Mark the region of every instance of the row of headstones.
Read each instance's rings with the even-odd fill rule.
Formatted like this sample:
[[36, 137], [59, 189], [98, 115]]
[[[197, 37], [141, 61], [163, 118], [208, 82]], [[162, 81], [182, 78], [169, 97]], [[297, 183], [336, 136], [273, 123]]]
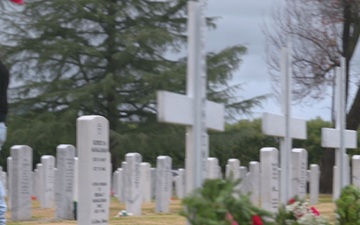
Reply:
[[[43, 156], [35, 171], [32, 174], [32, 149], [27, 146], [12, 146], [11, 151], [11, 156], [8, 160], [9, 181], [8, 188], [12, 220], [26, 220], [31, 218], [31, 195], [35, 195], [40, 201], [43, 208], [53, 207], [55, 198], [56, 213], [55, 218], [60, 219], [73, 219], [73, 201], [77, 199], [76, 194], [73, 190], [77, 190], [76, 183], [76, 167], [75, 148], [70, 145], [60, 145], [57, 150], [56, 163], [57, 167], [55, 171], [55, 158], [51, 156]], [[137, 153], [128, 153], [125, 157], [126, 161], [122, 163], [122, 167], [113, 173], [113, 191], [120, 201], [125, 202], [127, 211], [135, 215], [141, 215], [141, 204], [149, 201], [156, 196], [156, 212], [168, 212], [172, 191], [173, 177], [172, 173], [171, 158], [167, 156], [158, 156], [156, 169], [150, 167], [150, 163], [142, 163], [141, 155]], [[225, 177], [241, 178], [242, 182], [238, 188], [244, 194], [251, 193], [251, 199], [257, 205], [260, 201], [263, 208], [269, 210], [277, 210], [279, 201], [279, 176], [280, 170], [278, 164], [278, 150], [274, 148], [262, 148], [260, 156], [260, 162], [250, 162], [249, 169], [240, 165], [239, 159], [229, 159], [227, 164]], [[310, 181], [310, 204], [316, 204], [318, 200], [320, 168], [316, 165], [310, 165], [310, 171], [307, 170], [307, 152], [303, 149], [292, 149], [292, 194], [305, 198], [307, 182]], [[207, 170], [206, 179], [223, 178], [217, 158], [209, 158], [207, 162]], [[179, 169], [175, 180], [176, 194], [180, 199], [185, 196], [185, 169]], [[353, 156], [353, 184], [359, 184], [358, 177], [360, 170], [360, 156]], [[5, 172], [4, 171], [2, 179], [6, 183]], [[111, 163], [104, 160], [105, 165]]]
[[[140, 185], [135, 196], [143, 196], [136, 199], [130, 199], [126, 191], [129, 187], [126, 179], [122, 176], [127, 169], [127, 162], [122, 162], [122, 168], [117, 169], [113, 174], [112, 188], [114, 193], [120, 201], [127, 203], [127, 212], [140, 216], [142, 203], [150, 202], [153, 197], [162, 194], [162, 196], [155, 199], [162, 199], [156, 202], [156, 212], [167, 212], [169, 207], [172, 190], [172, 182], [175, 181], [175, 195], [181, 199], [186, 195], [185, 190], [185, 169], [180, 169], [175, 173], [177, 174], [172, 180], [171, 169], [171, 160], [168, 156], [163, 159], [168, 161], [164, 163], [166, 170], [158, 171], [160, 156], [157, 162], [157, 168], [151, 168], [149, 163], [138, 162], [137, 169], [134, 176], [139, 178]], [[236, 159], [229, 159], [226, 166], [225, 177], [235, 179], [241, 179], [241, 183], [237, 188], [242, 194], [250, 194], [251, 199], [254, 204], [259, 205], [270, 211], [276, 211], [279, 204], [280, 171], [278, 160], [278, 150], [274, 148], [261, 148], [260, 163], [254, 161], [249, 163], [249, 168], [240, 165], [240, 160]], [[292, 149], [292, 181], [291, 185], [292, 195], [305, 198], [307, 193], [307, 184], [309, 181], [310, 191], [310, 204], [318, 204], [320, 171], [318, 165], [310, 165], [309, 171], [307, 168], [308, 162], [306, 149]], [[217, 158], [208, 158], [205, 178], [209, 179], [224, 178]], [[158, 190], [158, 185], [167, 184], [162, 189]]]
[[[57, 168], [55, 168], [55, 157], [50, 155], [41, 157], [41, 163], [37, 164], [33, 173], [30, 169], [31, 177], [29, 177], [29, 170], [32, 166], [28, 163], [32, 161], [32, 149], [27, 146], [15, 146], [11, 148], [11, 156], [7, 158], [8, 171], [10, 171], [8, 178], [9, 182], [6, 182], [6, 176], [2, 179], [5, 187], [8, 186], [9, 207], [11, 212], [11, 219], [15, 221], [22, 220], [26, 220], [31, 218], [31, 210], [29, 210], [29, 202], [26, 204], [18, 198], [29, 199], [34, 195], [40, 202], [41, 208], [55, 208], [55, 219], [74, 219], [73, 202], [77, 200], [77, 194], [78, 186], [76, 180], [77, 180], [78, 160], [75, 156], [75, 148], [71, 145], [60, 145], [57, 149], [57, 153], [56, 162]], [[123, 162], [123, 167], [128, 164], [135, 165], [135, 170], [128, 169], [128, 175], [133, 176], [130, 179], [123, 175], [124, 183], [128, 180], [135, 179], [135, 186], [131, 186], [132, 182], [128, 182], [128, 187], [123, 189], [129, 192], [124, 192], [122, 197], [125, 201], [127, 210], [132, 213], [137, 215], [141, 214], [141, 207], [136, 207], [140, 198], [151, 199], [148, 192], [139, 192], [134, 195], [137, 189], [145, 186], [149, 186], [152, 184], [145, 182], [147, 177], [150, 182], [150, 163], [141, 163], [142, 172], [137, 170], [141, 167], [135, 162], [141, 161], [141, 155], [137, 153], [130, 153], [126, 155], [126, 162]], [[156, 190], [159, 190], [156, 194], [156, 212], [168, 212], [172, 189], [171, 158], [167, 156], [159, 156], [157, 159], [156, 178]], [[22, 193], [17, 192], [17, 185], [21, 186]], [[23, 152], [22, 156], [19, 160], [19, 152]], [[140, 174], [144, 175], [140, 178]], [[23, 196], [24, 193], [27, 197]]]

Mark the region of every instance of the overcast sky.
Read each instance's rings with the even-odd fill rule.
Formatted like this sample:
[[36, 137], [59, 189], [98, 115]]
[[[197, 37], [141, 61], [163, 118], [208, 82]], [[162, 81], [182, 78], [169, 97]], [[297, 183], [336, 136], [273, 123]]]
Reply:
[[[262, 32], [262, 28], [264, 21], [271, 22], [271, 9], [281, 5], [281, 0], [265, 0], [261, 1], [247, 0], [209, 0], [206, 11], [207, 16], [217, 16], [221, 17], [217, 22], [218, 28], [214, 31], [207, 32], [207, 42], [206, 44], [207, 50], [219, 50], [232, 45], [241, 44], [247, 47], [248, 52], [243, 58], [243, 63], [240, 68], [236, 73], [234, 77], [234, 82], [246, 84], [239, 95], [245, 98], [249, 98], [264, 94], [272, 93], [271, 84], [266, 62], [265, 41], [264, 35]], [[319, 116], [326, 120], [330, 120], [331, 113], [330, 108], [331, 104], [330, 99], [320, 102], [307, 102], [302, 105], [293, 105], [292, 110], [292, 116], [309, 120]], [[280, 106], [275, 99], [267, 101], [262, 109], [261, 108], [254, 110], [257, 112], [253, 115], [254, 119], [260, 117], [264, 111], [275, 113], [280, 113]]]

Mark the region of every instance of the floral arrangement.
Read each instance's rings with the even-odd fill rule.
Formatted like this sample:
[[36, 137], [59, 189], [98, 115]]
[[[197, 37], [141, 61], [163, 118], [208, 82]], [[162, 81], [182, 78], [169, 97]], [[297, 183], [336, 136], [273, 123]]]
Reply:
[[248, 195], [243, 195], [237, 191], [235, 187], [240, 183], [240, 180], [234, 182], [230, 179], [223, 180], [221, 179], [213, 179], [209, 180], [205, 180], [203, 186], [187, 197], [182, 202], [186, 209], [180, 213], [193, 225], [273, 225], [273, 218], [272, 214], [252, 204]]
[[319, 211], [314, 207], [310, 205], [307, 201], [294, 198], [289, 201], [287, 205], [280, 208], [276, 220], [279, 225], [328, 225], [330, 224], [326, 218], [320, 215]]

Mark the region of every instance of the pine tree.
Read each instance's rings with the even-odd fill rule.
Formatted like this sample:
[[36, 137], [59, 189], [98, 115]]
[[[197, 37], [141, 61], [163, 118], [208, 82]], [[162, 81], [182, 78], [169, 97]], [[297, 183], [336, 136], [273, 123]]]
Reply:
[[[151, 145], [148, 141], [159, 140], [160, 134], [179, 134], [184, 129], [167, 125], [158, 124], [156, 120], [156, 90], [165, 90], [181, 93], [186, 91], [186, 58], [170, 59], [169, 52], [177, 53], [183, 49], [186, 43], [186, 0], [155, 1], [151, 0], [130, 0], [126, 1], [114, 0], [34, 0], [27, 3], [23, 12], [14, 12], [4, 11], [0, 13], [1, 22], [5, 28], [1, 30], [1, 48], [5, 53], [5, 59], [12, 67], [12, 75], [16, 82], [12, 92], [12, 104], [13, 138], [8, 142], [28, 144], [36, 148], [54, 148], [55, 144], [75, 142], [75, 121], [78, 116], [89, 114], [103, 115], [110, 121], [111, 148], [114, 158], [134, 148], [141, 152], [138, 146], [146, 142], [152, 147], [158, 147], [163, 151], [173, 144], [164, 139], [165, 143]], [[242, 46], [235, 46], [216, 52], [208, 53], [208, 98], [228, 104], [233, 113], [249, 108], [234, 101], [234, 87], [228, 87], [228, 83], [241, 61], [240, 57], [247, 50]], [[209, 27], [215, 27], [213, 19], [208, 19]], [[258, 98], [250, 103], [259, 104]]]

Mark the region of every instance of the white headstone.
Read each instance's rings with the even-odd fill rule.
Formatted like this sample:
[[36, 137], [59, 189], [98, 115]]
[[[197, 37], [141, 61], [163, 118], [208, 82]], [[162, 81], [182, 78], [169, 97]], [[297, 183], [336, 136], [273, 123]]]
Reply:
[[261, 175], [261, 207], [264, 209], [274, 213], [278, 211], [279, 203], [279, 173], [278, 166], [279, 168], [278, 161], [278, 150], [275, 148], [262, 148], [260, 151]]
[[121, 200], [122, 202], [126, 202], [127, 188], [128, 186], [126, 182], [127, 182], [126, 174], [127, 174], [126, 170], [127, 168], [127, 164], [124, 160], [121, 164], [122, 166], [123, 175], [122, 178], [122, 182], [121, 187], [122, 185], [121, 196]]
[[151, 168], [151, 187], [152, 199], [155, 200], [156, 198], [156, 168]]
[[172, 192], [172, 159], [168, 156], [157, 156], [156, 173], [156, 208], [155, 212], [162, 212], [166, 213], [169, 212], [169, 208]]
[[319, 166], [315, 164], [311, 164], [310, 167], [310, 203], [311, 205], [315, 205], [319, 203], [319, 187], [320, 181], [319, 183], [320, 177], [320, 171]]
[[123, 185], [124, 187], [123, 182], [124, 173], [122, 168], [118, 168], [117, 170], [118, 174], [117, 172], [118, 179], [117, 177], [117, 183], [116, 188], [117, 186], [116, 194], [117, 192], [117, 198], [119, 201], [120, 202], [124, 202], [124, 199], [122, 199], [123, 195], [123, 188], [124, 190]]
[[176, 182], [176, 192], [177, 198], [182, 199], [185, 197], [185, 170], [183, 168], [179, 168], [181, 169], [178, 169], [178, 176]]
[[56, 163], [57, 167], [56, 178], [56, 203], [55, 218], [62, 220], [69, 220], [74, 219], [73, 210], [74, 183], [74, 169], [75, 165], [74, 161], [75, 155], [75, 147], [72, 145], [59, 145], [57, 148]]
[[127, 184], [126, 191], [126, 211], [133, 214], [134, 215], [141, 215], [142, 213], [142, 205], [141, 180], [141, 176], [140, 165], [142, 161], [142, 156], [138, 153], [127, 153], [125, 157], [126, 159], [126, 186]]
[[43, 175], [42, 173], [43, 179], [43, 184], [42, 182], [44, 194], [43, 192], [43, 198], [41, 202], [41, 208], [52, 208], [54, 205], [54, 198], [55, 194], [54, 187], [54, 183], [55, 179], [54, 174], [55, 160], [54, 156], [48, 155], [46, 155], [41, 157], [41, 163], [43, 166]]
[[78, 201], [78, 197], [79, 183], [78, 185], [79, 179], [79, 162], [78, 157], [74, 157], [74, 175], [73, 196], [73, 201], [77, 203]]
[[249, 190], [248, 183], [248, 176], [249, 178], [248, 174], [247, 167], [243, 166], [240, 166], [240, 177], [241, 181], [240, 186], [240, 190], [242, 194], [248, 194]]
[[9, 157], [7, 157], [7, 164], [8, 178], [7, 187], [8, 203], [8, 207], [10, 207], [10, 205], [11, 199], [10, 201], [11, 195], [11, 190], [10, 186], [11, 188], [11, 182], [10, 184], [11, 178], [11, 169], [12, 159], [9, 155]]
[[356, 155], [352, 156], [352, 184], [357, 187], [360, 188], [360, 155]]
[[228, 161], [226, 169], [226, 178], [232, 178], [234, 180], [238, 180], [240, 177], [240, 161], [237, 159], [228, 159]]
[[249, 164], [249, 169], [250, 173], [249, 180], [250, 191], [251, 193], [250, 198], [253, 204], [257, 206], [259, 205], [260, 201], [260, 163], [255, 161], [251, 161]]
[[291, 183], [291, 196], [293, 197], [297, 196], [302, 199], [306, 197], [307, 191], [307, 176], [308, 158], [308, 154], [306, 150], [301, 148], [294, 148], [296, 149], [292, 149], [291, 156], [291, 167], [292, 171], [291, 176], [292, 174]]
[[143, 198], [143, 203], [150, 203], [151, 201], [151, 166], [149, 163], [145, 162], [144, 162], [140, 164], [141, 170], [141, 178]]
[[118, 192], [118, 178], [119, 173], [117, 170], [113, 172], [112, 177], [112, 194], [117, 197], [119, 193]]
[[12, 221], [21, 221], [30, 220], [32, 216], [31, 207], [32, 209], [31, 194], [32, 178], [31, 174], [32, 170], [32, 150], [29, 146], [23, 145], [16, 145], [11, 148], [11, 157], [12, 159], [10, 185], [11, 183], [11, 205], [10, 209]]
[[219, 178], [219, 163], [217, 158], [211, 157], [207, 159], [207, 167], [206, 179], [215, 179]]
[[36, 187], [38, 195], [37, 197], [39, 202], [40, 202], [41, 205], [42, 200], [44, 197], [44, 193], [43, 180], [43, 165], [41, 163], [37, 163], [39, 164], [36, 164], [37, 176], [36, 182]]
[[79, 187], [78, 198], [77, 217], [79, 225], [87, 225], [91, 224], [104, 225], [108, 224], [110, 200], [110, 185], [111, 181], [110, 174], [109, 132], [109, 123], [107, 119], [101, 116], [82, 116], [77, 119], [77, 138], [78, 164], [79, 173], [78, 182]]

